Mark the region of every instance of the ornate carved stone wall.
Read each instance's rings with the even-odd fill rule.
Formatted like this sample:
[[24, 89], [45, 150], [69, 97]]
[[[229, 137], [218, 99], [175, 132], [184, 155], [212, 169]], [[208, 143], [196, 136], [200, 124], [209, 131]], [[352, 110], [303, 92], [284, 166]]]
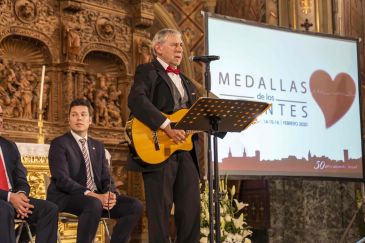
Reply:
[[[49, 143], [52, 139], [68, 130], [67, 117], [69, 103], [76, 97], [89, 99], [95, 109], [90, 135], [104, 142], [112, 154], [113, 169], [119, 191], [143, 199], [141, 179], [123, 170], [128, 151], [127, 146], [119, 143], [124, 141], [124, 125], [129, 113], [126, 99], [128, 95], [136, 64], [150, 60], [146, 56], [146, 47], [149, 43], [149, 33], [144, 30], [153, 24], [153, 6], [156, 1], [146, 0], [121, 1], [115, 0], [79, 0], [75, 1], [57, 0], [2, 0], [0, 6], [0, 103], [5, 113], [5, 129], [4, 136], [19, 142], [36, 142], [38, 131], [37, 122], [40, 95], [41, 73], [41, 65], [46, 65], [43, 93], [43, 111], [45, 142]], [[137, 241], [144, 241], [146, 232], [145, 227], [141, 225], [133, 238]], [[146, 38], [141, 40], [141, 36]]]
[[[135, 11], [135, 5], [126, 4], [119, 1], [47, 1], [19, 0], [11, 1], [5, 0], [0, 3], [1, 14], [0, 31], [0, 103], [5, 111], [5, 117], [11, 119], [14, 131], [21, 128], [19, 122], [37, 119], [40, 89], [41, 73], [41, 65], [46, 65], [45, 85], [43, 91], [43, 117], [46, 122], [45, 127], [46, 131], [55, 124], [65, 124], [67, 117], [67, 108], [71, 100], [77, 97], [89, 99], [95, 109], [94, 122], [94, 128], [111, 128], [121, 132], [127, 115], [126, 98], [134, 69], [132, 44], [133, 36], [133, 20], [139, 19], [131, 13], [138, 13], [138, 9]], [[37, 139], [29, 130], [24, 136], [24, 139]], [[122, 137], [115, 137], [115, 142], [122, 140]], [[46, 141], [52, 138], [46, 132]], [[152, 12], [152, 8], [143, 10]]]

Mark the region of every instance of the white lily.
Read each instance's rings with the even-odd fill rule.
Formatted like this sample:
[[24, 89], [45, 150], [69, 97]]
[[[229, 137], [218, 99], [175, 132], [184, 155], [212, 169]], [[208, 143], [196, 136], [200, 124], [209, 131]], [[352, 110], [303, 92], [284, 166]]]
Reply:
[[232, 217], [231, 216], [227, 214], [224, 219], [225, 219], [226, 222], [231, 222], [232, 221]]
[[200, 238], [200, 243], [208, 243], [208, 238], [207, 237], [204, 237]]
[[244, 230], [243, 235], [244, 238], [250, 236], [252, 233], [252, 231], [250, 230]]
[[235, 194], [235, 185], [233, 185], [231, 189], [231, 196], [233, 197]]
[[245, 207], [247, 207], [249, 204], [241, 202], [240, 202], [236, 199], [234, 199], [234, 201], [236, 205], [238, 211], [239, 211]]
[[203, 229], [202, 227], [200, 231], [201, 233], [202, 234], [205, 236], [208, 236], [209, 234], [209, 228], [205, 227]]
[[235, 218], [232, 219], [234, 224], [235, 228], [237, 228], [237, 229], [242, 227], [244, 224], [243, 218], [243, 214], [241, 214], [239, 218], [235, 219]]
[[251, 240], [249, 238], [245, 238], [244, 243], [251, 243]]

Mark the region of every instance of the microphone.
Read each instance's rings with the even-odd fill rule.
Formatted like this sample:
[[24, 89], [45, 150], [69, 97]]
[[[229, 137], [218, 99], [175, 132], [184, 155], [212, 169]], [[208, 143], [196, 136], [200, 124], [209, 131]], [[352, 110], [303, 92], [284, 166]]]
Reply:
[[190, 59], [189, 57], [190, 61], [200, 62], [207, 63], [213, 61], [218, 60], [221, 58], [218, 56], [213, 55], [210, 55], [206, 56], [191, 56]]

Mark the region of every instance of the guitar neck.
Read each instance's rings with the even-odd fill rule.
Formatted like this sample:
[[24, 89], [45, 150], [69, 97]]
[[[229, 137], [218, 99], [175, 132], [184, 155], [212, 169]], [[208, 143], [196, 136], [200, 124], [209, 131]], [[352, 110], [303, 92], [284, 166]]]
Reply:
[[187, 135], [193, 134], [201, 132], [202, 131], [192, 130], [187, 130], [185, 131]]
[[[193, 134], [201, 132], [202, 131], [192, 130], [185, 130], [187, 136], [188, 135]], [[176, 124], [175, 122], [171, 122], [170, 125], [173, 129], [174, 129], [174, 128]]]

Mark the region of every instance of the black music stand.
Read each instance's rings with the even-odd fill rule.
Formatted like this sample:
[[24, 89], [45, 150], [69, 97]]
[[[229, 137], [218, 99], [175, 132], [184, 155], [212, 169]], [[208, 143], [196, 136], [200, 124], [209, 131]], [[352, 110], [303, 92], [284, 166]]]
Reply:
[[[177, 129], [201, 131], [207, 132], [209, 136], [213, 135], [214, 170], [214, 189], [215, 193], [214, 197], [215, 213], [215, 228], [216, 242], [220, 243], [220, 214], [219, 181], [218, 156], [217, 139], [220, 132], [240, 132], [246, 129], [255, 122], [256, 118], [267, 110], [272, 105], [268, 103], [246, 100], [238, 100], [218, 99], [203, 97], [197, 100], [180, 121], [176, 124], [174, 128]], [[213, 243], [213, 219], [212, 214], [213, 202], [213, 188], [209, 187], [209, 213], [210, 235], [210, 242]], [[209, 184], [213, 186], [213, 181], [212, 174], [208, 170]], [[208, 166], [211, 162], [211, 151], [208, 150]]]

